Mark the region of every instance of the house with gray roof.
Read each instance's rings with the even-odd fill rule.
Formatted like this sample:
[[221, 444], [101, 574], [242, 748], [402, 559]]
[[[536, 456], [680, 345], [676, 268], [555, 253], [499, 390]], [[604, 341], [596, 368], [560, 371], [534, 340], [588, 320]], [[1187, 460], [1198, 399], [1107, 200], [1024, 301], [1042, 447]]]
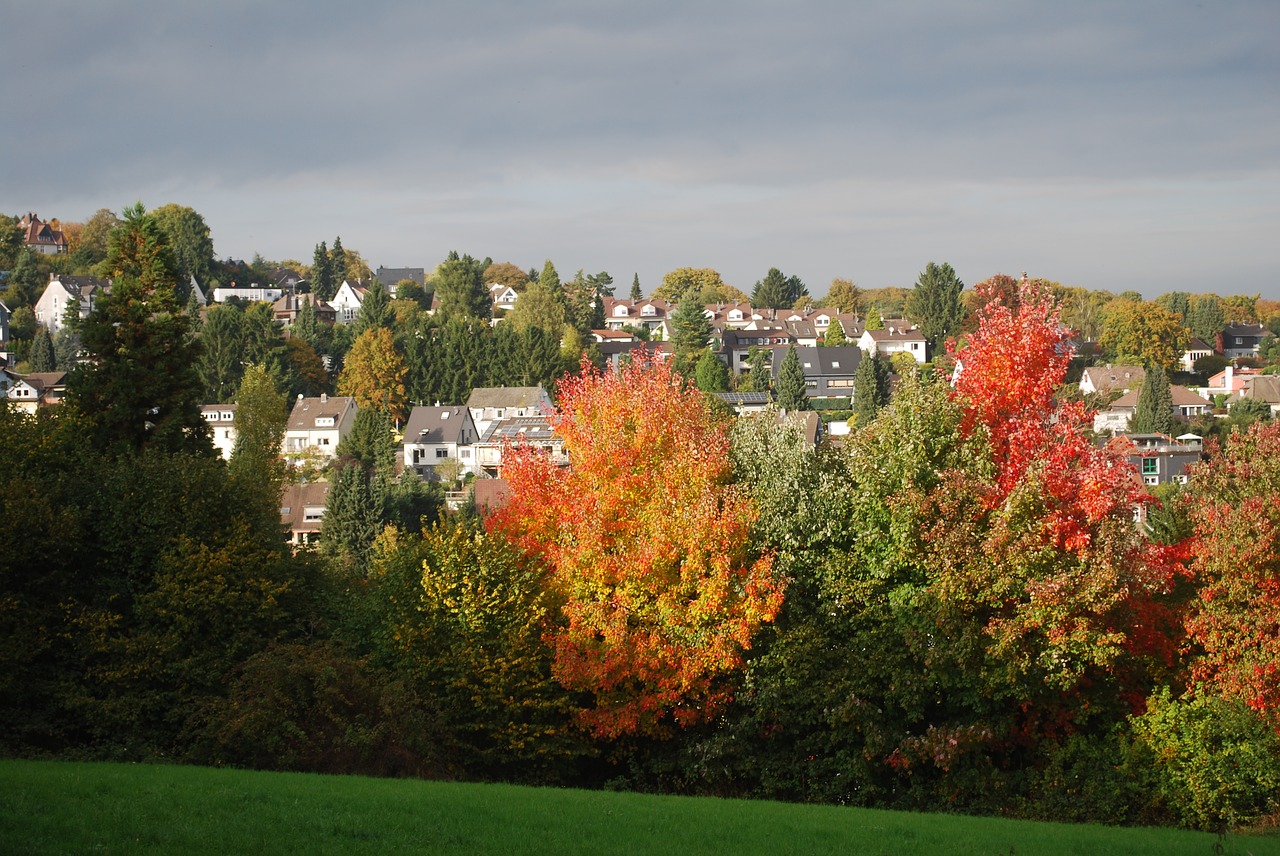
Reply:
[[474, 455], [474, 446], [480, 437], [468, 408], [464, 406], [414, 406], [405, 427], [403, 438], [403, 454], [404, 466], [412, 469], [425, 480], [440, 481], [444, 478], [438, 468], [450, 460], [459, 461], [461, 473], [480, 474]]
[[[865, 355], [863, 349], [855, 345], [837, 347], [797, 347], [796, 352], [805, 377], [806, 397], [810, 399], [827, 398], [853, 398], [857, 367]], [[773, 379], [776, 386], [783, 358], [775, 358], [772, 367]]]
[[358, 408], [353, 397], [321, 395], [317, 397], [305, 397], [299, 394], [289, 417], [284, 438], [283, 451], [286, 458], [300, 458], [308, 454], [329, 458], [335, 458], [338, 444], [351, 431]]

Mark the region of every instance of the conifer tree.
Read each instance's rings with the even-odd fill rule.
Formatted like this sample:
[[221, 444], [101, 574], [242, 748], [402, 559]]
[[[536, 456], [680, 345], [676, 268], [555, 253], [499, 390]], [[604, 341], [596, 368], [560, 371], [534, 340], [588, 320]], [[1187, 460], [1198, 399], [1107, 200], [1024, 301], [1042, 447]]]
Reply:
[[776, 387], [776, 400], [779, 408], [788, 411], [797, 411], [806, 409], [807, 402], [805, 378], [795, 346], [791, 345], [779, 369]]
[[347, 257], [339, 236], [335, 238], [329, 254], [329, 269], [335, 294], [337, 289], [347, 278]]
[[311, 272], [311, 291], [320, 300], [331, 301], [336, 291], [333, 272], [331, 267], [326, 243], [323, 241], [315, 247]]
[[353, 322], [353, 335], [358, 338], [360, 334], [369, 329], [384, 328], [390, 330], [393, 314], [390, 304], [390, 297], [381, 282], [375, 279], [366, 291], [361, 303], [360, 309]]
[[630, 299], [633, 301], [638, 301], [643, 299], [643, 294], [641, 290], [640, 282], [638, 277], [638, 273], [633, 274], [633, 280], [630, 292]]
[[883, 359], [876, 355], [864, 352], [855, 373], [854, 399], [853, 404], [858, 426], [866, 425], [875, 419], [878, 412], [887, 402], [887, 395], [889, 370]]
[[696, 366], [695, 377], [698, 389], [708, 393], [723, 392], [727, 391], [729, 378], [727, 368], [711, 349], [707, 348], [703, 352]]
[[1132, 420], [1129, 426], [1129, 433], [1156, 433], [1170, 435], [1173, 428], [1172, 397], [1171, 386], [1167, 376], [1161, 366], [1154, 364], [1147, 368], [1144, 380]]
[[712, 327], [704, 307], [699, 303], [695, 294], [687, 294], [680, 302], [670, 318], [673, 327], [672, 340], [676, 369], [686, 377], [692, 376], [700, 355], [707, 347], [712, 335]]
[[824, 346], [829, 347], [836, 347], [845, 346], [849, 344], [842, 324], [838, 318], [833, 318], [825, 334], [823, 341]]
[[905, 311], [909, 319], [916, 324], [927, 340], [930, 358], [939, 352], [947, 336], [958, 330], [963, 316], [963, 308], [960, 298], [964, 285], [950, 265], [929, 262], [919, 277], [916, 286], [906, 299]]
[[52, 339], [46, 327], [40, 324], [30, 346], [28, 358], [32, 372], [51, 372], [55, 370], [56, 364], [56, 357]]

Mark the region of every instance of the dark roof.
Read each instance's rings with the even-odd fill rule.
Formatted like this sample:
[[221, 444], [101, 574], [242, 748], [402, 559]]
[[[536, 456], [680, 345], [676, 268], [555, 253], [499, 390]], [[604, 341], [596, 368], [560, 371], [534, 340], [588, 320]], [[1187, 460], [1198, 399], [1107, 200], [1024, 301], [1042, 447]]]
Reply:
[[544, 416], [507, 417], [497, 421], [490, 426], [482, 440], [485, 444], [500, 443], [506, 440], [517, 442], [522, 439], [530, 442], [551, 440], [554, 436], [554, 431], [549, 420]]
[[425, 285], [425, 269], [420, 267], [389, 268], [380, 266], [375, 273], [375, 278], [390, 291], [402, 280], [411, 280], [420, 285]]
[[335, 428], [339, 425], [343, 414], [350, 408], [354, 408], [354, 399], [346, 396], [322, 396], [306, 398], [300, 397], [296, 401], [289, 417], [288, 428], [295, 430], [310, 430], [315, 428], [315, 419], [329, 415], [335, 419]]
[[471, 419], [469, 410], [464, 406], [426, 406], [420, 405], [414, 407], [405, 426], [404, 435], [404, 443], [458, 443], [462, 429], [470, 425], [474, 431], [474, 423]]

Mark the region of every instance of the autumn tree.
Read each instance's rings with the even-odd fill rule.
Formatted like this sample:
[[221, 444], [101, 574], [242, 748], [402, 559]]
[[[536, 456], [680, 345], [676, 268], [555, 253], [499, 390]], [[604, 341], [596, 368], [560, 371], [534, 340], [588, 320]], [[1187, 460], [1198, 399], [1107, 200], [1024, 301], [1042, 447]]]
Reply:
[[960, 297], [964, 284], [949, 264], [929, 262], [907, 299], [905, 309], [908, 318], [916, 325], [927, 340], [930, 358], [941, 353], [946, 337], [958, 331], [963, 317], [963, 307]]
[[821, 307], [842, 313], [857, 313], [861, 307], [862, 296], [861, 291], [851, 279], [834, 278], [829, 287], [827, 294], [820, 303]]
[[1189, 341], [1186, 330], [1171, 312], [1155, 303], [1117, 300], [1108, 307], [1098, 344], [1118, 362], [1134, 362], [1145, 365], [1159, 365], [1167, 371], [1174, 371]]
[[547, 635], [554, 651], [553, 674], [568, 689], [591, 694], [595, 704], [579, 714], [583, 725], [601, 738], [636, 733], [658, 734], [713, 717], [728, 698], [725, 679], [737, 669], [756, 629], [776, 614], [782, 600], [782, 583], [772, 572], [770, 558], [752, 555], [748, 536], [755, 514], [750, 501], [729, 484], [727, 427], [711, 417], [699, 391], [686, 389], [668, 365], [639, 358], [617, 371], [602, 372], [584, 361], [579, 376], [563, 380], [554, 426], [573, 462], [570, 469], [559, 469], [550, 458], [528, 447], [517, 448], [504, 468], [511, 487], [511, 500], [490, 519], [491, 529], [514, 541], [530, 559], [541, 563], [562, 606]]
[[712, 268], [699, 268], [681, 267], [665, 274], [659, 287], [654, 290], [652, 297], [677, 305], [686, 295], [693, 294], [698, 301], [704, 304], [709, 301], [702, 300], [701, 296], [709, 292], [717, 292], [725, 286], [720, 274]]
[[386, 412], [392, 420], [399, 422], [405, 418], [408, 403], [405, 386], [406, 368], [403, 359], [396, 349], [391, 332], [385, 328], [370, 328], [357, 338], [345, 360], [343, 369], [338, 381], [337, 390], [339, 394], [353, 397], [359, 407], [368, 407]]
[[527, 273], [517, 266], [509, 262], [490, 264], [484, 271], [483, 277], [485, 284], [498, 284], [515, 288], [518, 292], [522, 292], [529, 282], [530, 278]]

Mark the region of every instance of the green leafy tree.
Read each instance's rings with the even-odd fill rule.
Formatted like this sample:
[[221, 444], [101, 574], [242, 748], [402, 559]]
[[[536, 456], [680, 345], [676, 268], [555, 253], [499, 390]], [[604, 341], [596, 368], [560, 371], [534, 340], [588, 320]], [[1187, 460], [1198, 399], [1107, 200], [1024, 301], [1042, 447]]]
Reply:
[[964, 285], [950, 265], [929, 262], [919, 277], [914, 288], [907, 298], [905, 309], [908, 317], [920, 330], [928, 342], [930, 357], [940, 353], [946, 338], [959, 330], [963, 314], [961, 295]]
[[556, 281], [555, 277], [540, 277], [528, 284], [511, 311], [503, 322], [522, 332], [530, 327], [536, 327], [553, 335], [559, 340], [565, 325], [566, 312], [562, 295], [553, 291], [550, 283]]
[[288, 405], [284, 395], [279, 392], [267, 368], [261, 364], [252, 364], [245, 370], [236, 399], [234, 423], [236, 438], [228, 464], [228, 472], [233, 482], [248, 493], [246, 504], [256, 503], [264, 517], [270, 524], [279, 524], [278, 502], [285, 478], [286, 466], [281, 451], [288, 418]]
[[701, 391], [711, 393], [728, 391], [729, 377], [727, 366], [707, 347], [703, 352], [696, 365], [695, 376], [697, 386]]
[[671, 304], [678, 304], [686, 295], [694, 294], [700, 303], [707, 303], [701, 297], [709, 292], [717, 293], [726, 287], [719, 273], [712, 268], [696, 268], [682, 267], [665, 274], [659, 287], [655, 289], [652, 296], [656, 299], [664, 300]]
[[795, 346], [791, 344], [779, 368], [775, 390], [775, 398], [779, 407], [787, 412], [805, 410], [807, 406], [806, 384], [802, 366]]
[[1187, 292], [1175, 291], [1160, 295], [1155, 302], [1174, 315], [1185, 325], [1190, 308], [1190, 296]]
[[686, 295], [680, 302], [671, 316], [672, 329], [672, 343], [676, 368], [685, 377], [692, 376], [701, 353], [706, 350], [712, 335], [712, 326], [704, 308], [693, 295]]
[[175, 294], [176, 276], [160, 228], [140, 203], [124, 211], [124, 224], [113, 234], [106, 264], [113, 277], [113, 286], [83, 323], [81, 341], [92, 358], [71, 373], [67, 402], [90, 424], [90, 434], [100, 448], [121, 451], [151, 447], [173, 451], [187, 449], [210, 455], [214, 454], [209, 429], [200, 412], [201, 385], [196, 369], [199, 350], [189, 333], [189, 322]]
[[187, 287], [192, 279], [207, 287], [214, 264], [214, 248], [209, 228], [202, 216], [190, 207], [169, 203], [151, 211], [160, 229], [165, 233], [166, 241], [172, 252], [176, 271], [180, 278], [182, 287], [179, 292], [185, 296]]
[[763, 280], [757, 282], [751, 296], [752, 306], [756, 308], [789, 308], [802, 298], [808, 295], [808, 289], [799, 278], [793, 275], [788, 277], [776, 268], [770, 268]]
[[838, 318], [833, 318], [830, 323], [821, 343], [826, 347], [839, 347], [849, 345], [849, 341], [846, 337], [843, 325]]
[[1199, 295], [1192, 300], [1186, 319], [1186, 325], [1196, 337], [1207, 343], [1212, 344], [1216, 341], [1217, 334], [1222, 330], [1226, 322], [1225, 314], [1216, 295]]
[[1174, 371], [1189, 342], [1186, 330], [1172, 313], [1155, 303], [1138, 301], [1116, 300], [1108, 307], [1098, 344], [1117, 362], [1135, 361], [1144, 365], [1158, 364], [1167, 371]]
[[1171, 435], [1174, 427], [1173, 404], [1171, 385], [1163, 368], [1157, 364], [1147, 368], [1136, 408], [1129, 427], [1130, 433], [1155, 433]]
[[361, 303], [360, 309], [353, 322], [353, 333], [357, 338], [366, 330], [377, 328], [391, 328], [393, 315], [390, 305], [390, 297], [381, 282], [375, 279], [367, 289]]
[[833, 278], [827, 294], [820, 302], [821, 307], [844, 313], [856, 313], [860, 311], [862, 299], [861, 291], [851, 279]]

